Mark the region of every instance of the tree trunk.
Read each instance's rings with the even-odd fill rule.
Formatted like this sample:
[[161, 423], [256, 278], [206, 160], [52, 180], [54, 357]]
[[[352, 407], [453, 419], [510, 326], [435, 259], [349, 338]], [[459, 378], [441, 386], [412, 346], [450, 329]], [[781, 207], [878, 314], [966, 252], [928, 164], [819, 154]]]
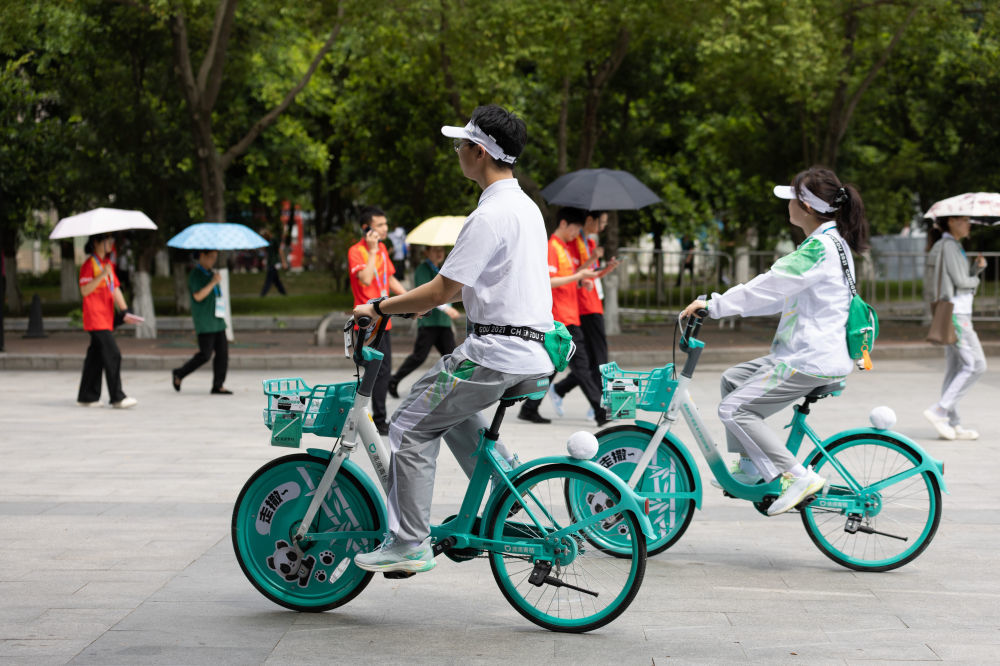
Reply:
[[23, 315], [23, 304], [22, 295], [17, 282], [17, 263], [16, 252], [10, 253], [4, 245], [4, 262], [6, 278], [6, 292], [5, 296], [7, 305], [10, 312], [15, 315], [19, 316]]
[[171, 271], [173, 278], [175, 305], [176, 312], [179, 314], [190, 313], [190, 305], [187, 281], [187, 264], [183, 262], [172, 262], [171, 267]]
[[143, 323], [136, 326], [136, 337], [143, 339], [156, 339], [158, 330], [151, 284], [151, 278], [153, 259], [156, 251], [152, 248], [147, 248], [140, 252], [137, 258], [137, 268], [134, 283], [134, 293], [132, 307], [135, 313], [145, 319]]
[[[622, 330], [618, 302], [619, 270], [616, 270], [602, 278], [604, 292], [605, 328], [608, 335], [620, 334]], [[608, 211], [608, 224], [605, 234], [605, 257], [616, 257], [619, 244], [619, 223], [617, 211]], [[625, 269], [624, 264], [620, 269]]]
[[73, 240], [63, 240], [58, 242], [60, 253], [60, 298], [63, 302], [74, 303], [81, 303], [81, 296], [77, 269], [75, 264], [74, 245]]
[[588, 63], [587, 88], [584, 104], [584, 116], [581, 131], [580, 147], [577, 160], [577, 169], [584, 169], [590, 166], [597, 143], [598, 135], [598, 110], [603, 93], [614, 74], [620, 66], [628, 51], [630, 40], [630, 33], [626, 28], [622, 28], [619, 32], [611, 55], [600, 64], [595, 71]]
[[570, 88], [570, 78], [567, 74], [563, 80], [561, 95], [561, 100], [557, 134], [557, 167], [556, 176], [564, 175], [568, 170], [567, 144], [568, 142], [568, 115]]

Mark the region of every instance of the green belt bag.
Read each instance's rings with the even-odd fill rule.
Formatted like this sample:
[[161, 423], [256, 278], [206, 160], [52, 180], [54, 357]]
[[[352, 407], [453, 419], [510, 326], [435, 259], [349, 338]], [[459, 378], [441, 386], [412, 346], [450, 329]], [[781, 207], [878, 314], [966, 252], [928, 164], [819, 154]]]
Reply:
[[563, 323], [556, 321], [553, 329], [544, 333], [529, 327], [504, 325], [481, 324], [471, 323], [470, 330], [477, 335], [502, 335], [519, 338], [542, 343], [557, 371], [565, 370], [576, 348], [569, 331]]

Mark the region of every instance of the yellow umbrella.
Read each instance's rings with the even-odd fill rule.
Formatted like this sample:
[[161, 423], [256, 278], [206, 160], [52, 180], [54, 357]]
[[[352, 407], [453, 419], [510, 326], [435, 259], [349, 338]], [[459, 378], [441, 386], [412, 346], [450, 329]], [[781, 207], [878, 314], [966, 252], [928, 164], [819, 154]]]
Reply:
[[408, 244], [415, 245], [438, 246], [453, 246], [466, 219], [462, 216], [437, 216], [425, 220], [408, 234], [406, 239]]

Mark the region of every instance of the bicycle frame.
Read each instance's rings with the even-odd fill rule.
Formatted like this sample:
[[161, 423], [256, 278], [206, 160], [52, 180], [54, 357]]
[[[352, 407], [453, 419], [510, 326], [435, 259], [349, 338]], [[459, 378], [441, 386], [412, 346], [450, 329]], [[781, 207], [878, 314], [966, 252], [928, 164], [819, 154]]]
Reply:
[[[501, 479], [506, 488], [516, 494], [512, 478], [540, 465], [559, 462], [568, 462], [588, 469], [615, 485], [621, 497], [618, 505], [588, 516], [574, 524], [575, 528], [598, 523], [612, 515], [626, 511], [635, 515], [644, 534], [650, 539], [654, 533], [645, 508], [632, 490], [616, 476], [594, 463], [565, 457], [551, 457], [534, 460], [514, 471], [496, 451], [497, 428], [506, 406], [502, 403], [492, 428], [481, 431], [476, 454], [477, 460], [458, 515], [444, 524], [431, 526], [431, 535], [438, 544], [449, 539], [448, 547], [506, 551], [516, 547], [518, 553], [536, 558], [551, 557], [553, 544], [571, 531], [566, 525], [559, 531], [548, 531], [528, 504], [524, 502], [523, 509], [542, 536], [534, 542], [514, 547], [506, 543], [475, 536], [479, 508], [487, 494], [490, 478]], [[367, 346], [361, 349], [360, 364], [365, 370], [342, 435], [332, 452], [321, 451], [330, 461], [296, 532], [292, 537], [292, 547], [301, 553], [300, 544], [303, 540], [318, 541], [349, 538], [382, 538], [367, 532], [314, 533], [308, 530], [323, 505], [337, 475], [361, 442], [375, 470], [386, 496], [389, 490], [389, 451], [373, 422], [370, 410], [371, 392], [383, 358], [383, 353]], [[500, 494], [499, 486], [489, 496], [483, 515], [487, 515]]]
[[[865, 498], [893, 484], [925, 472], [930, 472], [936, 477], [943, 491], [947, 493], [943, 478], [943, 463], [930, 457], [912, 440], [894, 431], [865, 428], [841, 432], [823, 441], [806, 422], [807, 411], [795, 404], [786, 446], [793, 455], [797, 455], [804, 441], [811, 442], [813, 450], [825, 459], [849, 484], [849, 495], [841, 497], [842, 491], [825, 489], [823, 494], [817, 497], [814, 506], [848, 513], [871, 514], [871, 505], [866, 503]], [[687, 347], [688, 356], [667, 409], [656, 426], [649, 443], [637, 462], [628, 483], [629, 487], [635, 489], [641, 480], [661, 441], [666, 438], [681, 414], [711, 470], [725, 492], [736, 498], [760, 503], [766, 496], [780, 495], [780, 477], [763, 484], [748, 485], [737, 481], [730, 472], [715, 441], [711, 437], [688, 390], [704, 344], [693, 336], [698, 332], [696, 328], [681, 347]], [[889, 437], [911, 446], [913, 452], [919, 459], [918, 465], [864, 488], [826, 448], [836, 440], [853, 434], [868, 434], [874, 437]], [[641, 493], [643, 497], [654, 499], [695, 499], [698, 507], [701, 499], [700, 489], [686, 493]], [[671, 441], [683, 452], [687, 449], [676, 437], [670, 436]]]

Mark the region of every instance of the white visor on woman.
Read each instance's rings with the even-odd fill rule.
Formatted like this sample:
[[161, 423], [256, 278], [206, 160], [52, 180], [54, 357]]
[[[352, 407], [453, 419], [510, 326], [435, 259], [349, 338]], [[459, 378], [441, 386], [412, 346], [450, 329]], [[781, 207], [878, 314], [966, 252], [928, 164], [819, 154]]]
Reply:
[[[801, 201], [807, 204], [817, 212], [825, 214], [835, 212], [837, 208], [819, 198], [804, 186], [801, 186], [802, 194]], [[774, 187], [773, 193], [779, 198], [787, 200], [797, 200], [800, 198], [796, 194], [795, 189], [790, 186], [778, 185]]]
[[507, 155], [501, 147], [497, 144], [495, 139], [486, 133], [474, 123], [470, 121], [465, 127], [449, 126], [444, 126], [440, 129], [443, 135], [452, 138], [466, 139], [480, 145], [494, 158], [508, 164], [514, 164], [517, 157]]

